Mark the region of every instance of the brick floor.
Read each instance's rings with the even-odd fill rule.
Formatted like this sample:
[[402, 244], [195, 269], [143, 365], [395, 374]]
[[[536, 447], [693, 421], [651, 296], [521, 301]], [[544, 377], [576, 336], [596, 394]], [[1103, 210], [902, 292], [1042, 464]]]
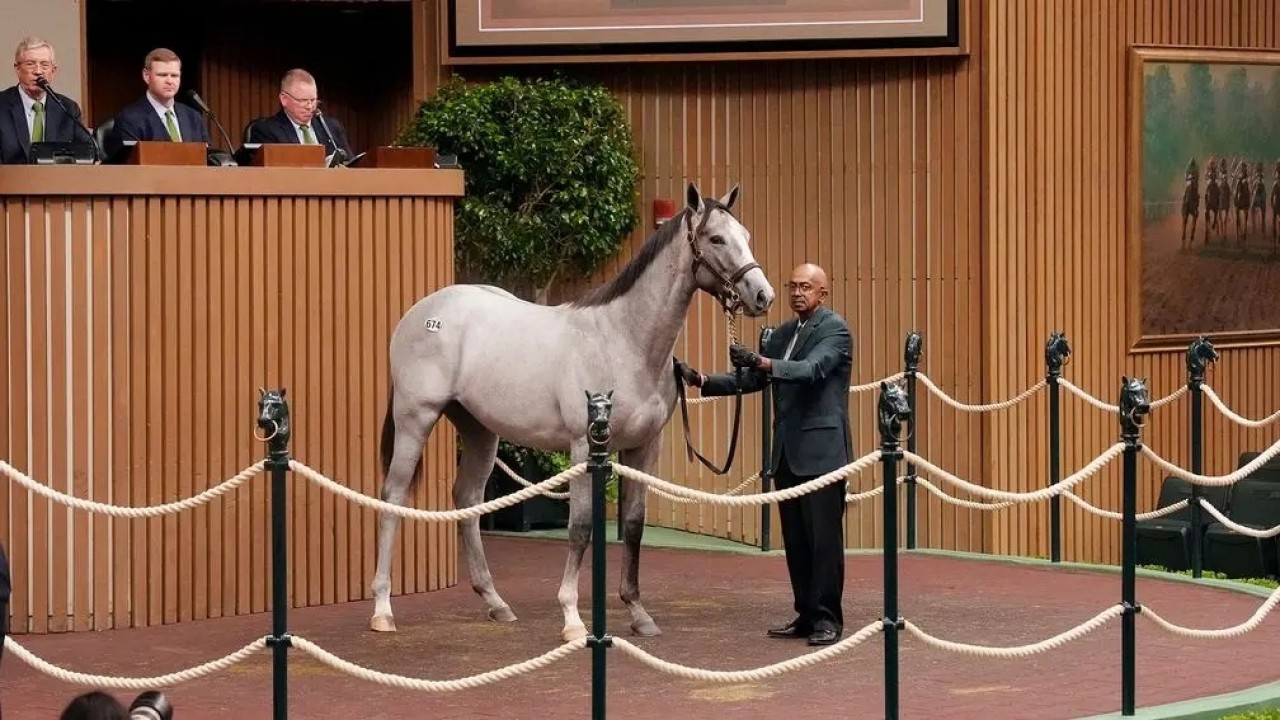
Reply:
[[[554, 595], [565, 557], [562, 543], [491, 536], [485, 540], [498, 586], [521, 619], [507, 626], [488, 622], [468, 583], [444, 591], [393, 599], [400, 633], [385, 636], [366, 631], [371, 601], [290, 611], [290, 629], [351, 661], [388, 672], [440, 680], [470, 675], [533, 657], [559, 644], [560, 619]], [[647, 549], [642, 558], [642, 595], [665, 635], [632, 641], [668, 660], [713, 669], [746, 669], [808, 652], [803, 643], [766, 639], [762, 629], [788, 617], [790, 600], [782, 557]], [[907, 635], [902, 641], [900, 698], [903, 718], [1070, 718], [1120, 710], [1120, 623], [1117, 618], [1087, 637], [1027, 659], [987, 659], [935, 650]], [[1119, 600], [1119, 575], [912, 554], [901, 563], [901, 613], [925, 630], [949, 640], [1003, 646], [1036, 642], [1068, 629]], [[631, 720], [671, 720], [675, 718], [883, 718], [883, 637], [878, 635], [842, 656], [774, 679], [728, 685], [672, 678], [610, 650], [608, 677], [609, 716]], [[290, 718], [500, 718], [511, 720], [590, 717], [590, 652], [584, 651], [542, 670], [478, 689], [434, 694], [382, 687], [340, 674], [293, 652], [290, 665]], [[269, 630], [269, 614], [136, 630], [17, 638], [24, 646], [53, 663], [83, 672], [137, 676], [164, 674], [224, 655]], [[1252, 633], [1229, 640], [1193, 640], [1171, 635], [1139, 618], [1137, 704], [1155, 705], [1241, 689], [1280, 679], [1280, 667], [1271, 661], [1280, 638], [1280, 618], [1271, 617]], [[176, 705], [175, 720], [270, 718], [271, 658], [265, 653], [210, 678], [165, 689]], [[1174, 622], [1207, 629], [1233, 625], [1250, 617], [1262, 598], [1184, 583], [1138, 578], [1138, 600]], [[0, 694], [5, 720], [52, 719], [81, 688], [47, 678], [7, 654], [0, 668]], [[878, 554], [849, 557], [845, 606], [847, 631], [858, 629], [882, 614], [882, 568]], [[628, 623], [616, 598], [618, 547], [609, 547], [610, 628], [624, 633]], [[584, 575], [581, 608], [589, 624], [590, 582]], [[125, 700], [137, 693], [116, 691]]]

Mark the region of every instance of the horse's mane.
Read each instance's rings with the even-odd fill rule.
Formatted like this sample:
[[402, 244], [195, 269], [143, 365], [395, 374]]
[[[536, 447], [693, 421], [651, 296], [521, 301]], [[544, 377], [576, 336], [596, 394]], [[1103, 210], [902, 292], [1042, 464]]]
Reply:
[[664, 222], [645, 242], [636, 254], [620, 273], [604, 284], [587, 292], [569, 303], [572, 307], [581, 308], [605, 305], [615, 299], [626, 294], [653, 263], [661, 251], [676, 238], [685, 217], [690, 211], [686, 207], [673, 217]]

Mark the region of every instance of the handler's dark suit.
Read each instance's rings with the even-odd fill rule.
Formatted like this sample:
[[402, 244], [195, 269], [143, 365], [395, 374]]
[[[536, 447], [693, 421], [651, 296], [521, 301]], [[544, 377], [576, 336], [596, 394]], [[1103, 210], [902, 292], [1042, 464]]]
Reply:
[[[295, 125], [282, 109], [274, 115], [257, 119], [248, 126], [247, 143], [286, 143], [299, 144], [300, 140]], [[326, 155], [332, 154], [335, 148], [343, 150], [349, 161], [353, 156], [343, 125], [335, 118], [326, 114], [325, 123], [334, 131], [332, 139], [325, 131], [325, 125], [313, 119], [309, 126], [317, 143], [324, 146]]]
[[[797, 333], [799, 318], [788, 320], [773, 333], [761, 354], [772, 359], [772, 371], [753, 369], [743, 371], [743, 392], [754, 392], [772, 386], [775, 414], [771, 467], [778, 490], [792, 487], [849, 464], [853, 459], [851, 426], [848, 414], [848, 392], [852, 366], [850, 330], [842, 316], [820, 305]], [[847, 482], [839, 481], [791, 500], [781, 501], [778, 506], [800, 634], [823, 630], [843, 631], [842, 597], [844, 581], [844, 553], [843, 520]], [[734, 373], [708, 376], [701, 388], [702, 395], [732, 395], [735, 391]], [[786, 354], [794, 337], [795, 346]]]

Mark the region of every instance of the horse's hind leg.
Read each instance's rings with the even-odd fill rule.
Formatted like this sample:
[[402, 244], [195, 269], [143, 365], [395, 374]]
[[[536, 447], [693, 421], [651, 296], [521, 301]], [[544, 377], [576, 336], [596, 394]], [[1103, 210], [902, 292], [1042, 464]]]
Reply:
[[[394, 395], [384, 424], [383, 435], [384, 451], [391, 450], [390, 461], [380, 495], [384, 502], [403, 505], [420, 463], [424, 442], [439, 417], [439, 409], [428, 407], [402, 408], [397, 412]], [[399, 516], [380, 511], [378, 525], [376, 570], [372, 586], [375, 602], [374, 614], [370, 624], [372, 631], [395, 632], [395, 626], [390, 601], [390, 572], [394, 538], [400, 522]]]
[[[567, 642], [586, 636], [587, 632], [577, 607], [579, 597], [578, 588], [579, 575], [584, 554], [592, 535], [591, 498], [591, 478], [585, 475], [570, 482], [570, 514], [568, 528], [569, 549], [561, 585], [558, 592], [558, 599], [564, 615], [564, 626], [562, 630], [562, 639]], [[585, 440], [575, 440], [570, 450], [571, 465], [575, 465], [587, 461], [588, 449]]]
[[[640, 602], [639, 577], [639, 558], [645, 522], [646, 487], [642, 484], [619, 477], [619, 517], [622, 524], [624, 544], [622, 556], [622, 575], [620, 585], [620, 597], [631, 613], [632, 619], [631, 628], [634, 633], [643, 636], [661, 635], [659, 628]], [[621, 464], [646, 472], [650, 471], [657, 458], [661, 440], [660, 436], [655, 438], [646, 447], [620, 452]]]
[[[453, 494], [455, 506], [460, 508], [476, 505], [483, 501], [484, 490], [495, 463], [499, 438], [477, 421], [472, 415], [459, 405], [453, 405], [446, 409], [446, 415], [457, 429], [462, 449]], [[463, 553], [473, 589], [486, 602], [490, 619], [505, 622], [516, 621], [516, 616], [496, 591], [483, 548], [478, 517], [460, 521]]]

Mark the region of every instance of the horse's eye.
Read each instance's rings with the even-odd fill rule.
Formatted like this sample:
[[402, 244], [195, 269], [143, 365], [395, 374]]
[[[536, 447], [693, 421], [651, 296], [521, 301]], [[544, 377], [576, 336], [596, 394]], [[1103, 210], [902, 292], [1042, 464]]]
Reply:
[[720, 235], [715, 235], [710, 238], [711, 244], [717, 245], [721, 245], [725, 244], [725, 239]]

